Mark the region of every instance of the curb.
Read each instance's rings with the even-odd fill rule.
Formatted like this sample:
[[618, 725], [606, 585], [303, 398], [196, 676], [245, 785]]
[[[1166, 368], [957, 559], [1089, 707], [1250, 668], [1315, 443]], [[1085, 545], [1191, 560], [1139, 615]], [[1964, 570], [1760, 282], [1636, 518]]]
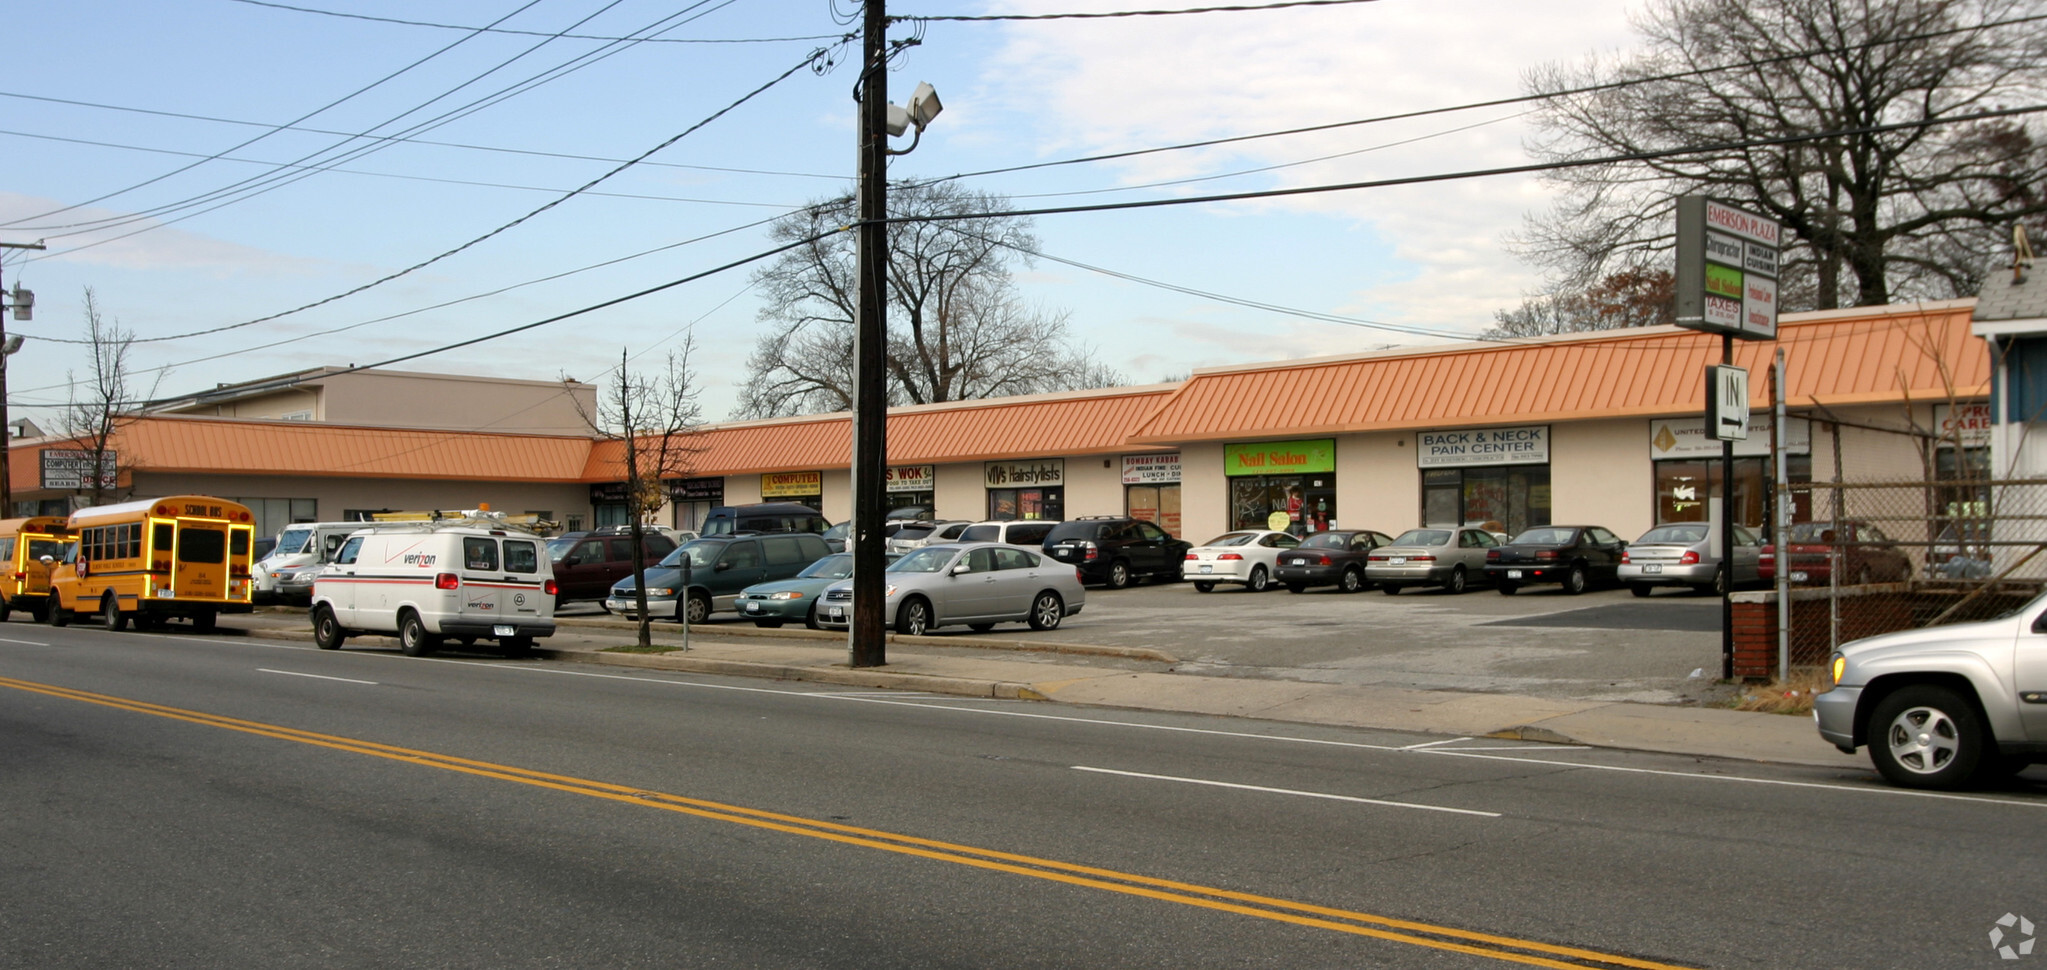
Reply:
[[967, 697], [1017, 700], [1049, 700], [1028, 684], [858, 669], [842, 666], [820, 667], [678, 657], [672, 654], [654, 655], [535, 649], [536, 657], [560, 661], [750, 677], [761, 679], [824, 683], [845, 686], [905, 689]]
[[[1019, 641], [977, 636], [918, 636], [890, 633], [884, 638], [888, 643], [934, 647], [953, 647], [1114, 657], [1171, 664], [1180, 663], [1178, 656], [1154, 648], [1109, 646], [1045, 641]], [[763, 628], [725, 624], [707, 624], [693, 627], [693, 632], [720, 637], [846, 641], [845, 633], [797, 628]], [[637, 631], [638, 623], [634, 621], [576, 617], [556, 617], [557, 626]], [[681, 627], [656, 624], [652, 629], [661, 633], [676, 634]]]

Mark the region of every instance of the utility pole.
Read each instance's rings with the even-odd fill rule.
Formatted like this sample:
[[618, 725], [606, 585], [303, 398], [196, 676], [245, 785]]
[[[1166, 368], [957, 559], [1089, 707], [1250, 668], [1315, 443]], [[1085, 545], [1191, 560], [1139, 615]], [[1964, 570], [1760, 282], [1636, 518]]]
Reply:
[[[7, 408], [6, 364], [8, 358], [19, 349], [22, 339], [19, 335], [10, 337], [5, 333], [5, 314], [0, 312], [0, 518], [13, 518], [14, 514], [11, 486], [11, 452], [13, 435]], [[24, 300], [23, 293], [17, 283], [15, 300], [10, 302], [5, 293], [4, 278], [0, 278], [0, 309], [11, 309], [18, 319], [27, 319], [33, 298], [31, 293]], [[45, 243], [0, 243], [0, 248], [8, 249], [45, 250]]]
[[856, 668], [885, 665], [885, 550], [884, 542], [886, 434], [885, 297], [887, 254], [886, 224], [887, 94], [887, 22], [884, 0], [865, 0], [862, 70], [859, 81], [858, 170], [858, 312], [854, 350], [855, 392], [854, 439], [851, 465], [853, 531], [849, 541], [853, 556], [853, 609], [849, 626], [849, 664]]

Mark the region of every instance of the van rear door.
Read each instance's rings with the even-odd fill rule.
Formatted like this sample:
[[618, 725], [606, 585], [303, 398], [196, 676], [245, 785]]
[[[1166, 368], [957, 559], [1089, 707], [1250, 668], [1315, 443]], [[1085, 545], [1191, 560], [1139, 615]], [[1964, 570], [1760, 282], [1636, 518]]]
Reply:
[[180, 518], [176, 520], [175, 552], [173, 566], [172, 586], [177, 597], [222, 600], [228, 597], [228, 564], [229, 530], [228, 523]]

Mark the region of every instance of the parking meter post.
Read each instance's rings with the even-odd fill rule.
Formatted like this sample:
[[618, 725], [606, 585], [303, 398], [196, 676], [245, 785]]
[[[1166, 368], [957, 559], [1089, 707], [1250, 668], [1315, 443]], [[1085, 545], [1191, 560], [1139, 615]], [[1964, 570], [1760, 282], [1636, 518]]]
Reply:
[[690, 649], [690, 633], [689, 604], [692, 594], [692, 566], [690, 556], [686, 553], [681, 557], [681, 587], [678, 591], [679, 595], [679, 612], [682, 625], [682, 650], [687, 653]]

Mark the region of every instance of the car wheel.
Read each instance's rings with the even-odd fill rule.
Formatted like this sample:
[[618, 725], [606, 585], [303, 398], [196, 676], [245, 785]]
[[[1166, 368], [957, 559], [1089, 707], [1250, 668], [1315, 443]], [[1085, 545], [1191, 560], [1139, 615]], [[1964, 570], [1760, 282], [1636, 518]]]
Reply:
[[1573, 565], [1566, 574], [1563, 584], [1565, 593], [1569, 595], [1578, 595], [1586, 591], [1588, 583], [1586, 571], [1584, 565]]
[[1645, 598], [1651, 596], [1652, 589], [1648, 584], [1632, 583], [1627, 586], [1632, 595], [1639, 598]]
[[12, 611], [12, 606], [10, 601], [0, 599], [0, 622], [6, 622]]
[[331, 607], [323, 605], [314, 610], [312, 621], [315, 643], [320, 649], [327, 650], [339, 649], [347, 637], [340, 627]]
[[1362, 591], [1366, 585], [1362, 575], [1356, 568], [1347, 568], [1342, 574], [1339, 581], [1339, 589], [1345, 593], [1354, 593]]
[[1724, 565], [1716, 571], [1712, 584], [1709, 588], [1710, 593], [1715, 596], [1725, 596], [1729, 590], [1728, 571]]
[[29, 611], [33, 620], [38, 623], [44, 623], [48, 622], [50, 607], [49, 603], [46, 601], [30, 607]]
[[1874, 579], [1871, 570], [1866, 563], [1858, 569], [1856, 577], [1856, 585], [1871, 585]]
[[1131, 583], [1131, 575], [1128, 563], [1119, 560], [1111, 563], [1106, 576], [1106, 585], [1108, 589], [1119, 590], [1128, 587]]
[[1513, 582], [1503, 580], [1497, 583], [1495, 589], [1502, 595], [1512, 596], [1518, 591], [1518, 584]]
[[1207, 593], [1212, 592], [1216, 584], [1212, 581], [1196, 581], [1192, 584], [1198, 593]]
[[711, 611], [711, 603], [708, 595], [699, 590], [687, 591], [678, 610], [678, 619], [692, 625], [704, 623]]
[[926, 634], [931, 624], [930, 606], [923, 598], [913, 597], [902, 603], [897, 612], [896, 624], [897, 632], [904, 635], [921, 636]]
[[1264, 566], [1254, 566], [1246, 582], [1246, 589], [1252, 592], [1262, 592], [1268, 589], [1270, 584], [1268, 575]]
[[816, 607], [813, 603], [807, 614], [805, 624], [808, 629], [816, 630], [822, 628], [818, 620]]
[[113, 593], [109, 591], [102, 600], [101, 618], [105, 628], [111, 631], [121, 631], [126, 629], [128, 625], [128, 618], [119, 610], [117, 599]]
[[1043, 631], [1057, 629], [1063, 619], [1064, 613], [1063, 601], [1055, 592], [1045, 591], [1039, 594], [1033, 602], [1027, 625], [1034, 630]]
[[401, 650], [407, 656], [424, 656], [432, 653], [438, 645], [438, 638], [426, 631], [423, 622], [416, 612], [408, 609], [399, 618], [399, 638]]
[[49, 624], [53, 627], [63, 627], [69, 625], [71, 618], [71, 611], [59, 602], [53, 602], [49, 611]]
[[1455, 567], [1444, 587], [1450, 595], [1460, 595], [1466, 591], [1468, 583], [1466, 572], [1462, 566]]
[[969, 629], [976, 633], [986, 633], [990, 631], [994, 628], [995, 624], [991, 623], [974, 623], [976, 624], [969, 624]]
[[1954, 789], [1966, 785], [1976, 773], [1986, 748], [1987, 732], [1971, 703], [1950, 689], [1931, 685], [1913, 685], [1889, 694], [1874, 709], [1871, 716], [1870, 756], [1878, 770], [1891, 782], [1904, 787]]

